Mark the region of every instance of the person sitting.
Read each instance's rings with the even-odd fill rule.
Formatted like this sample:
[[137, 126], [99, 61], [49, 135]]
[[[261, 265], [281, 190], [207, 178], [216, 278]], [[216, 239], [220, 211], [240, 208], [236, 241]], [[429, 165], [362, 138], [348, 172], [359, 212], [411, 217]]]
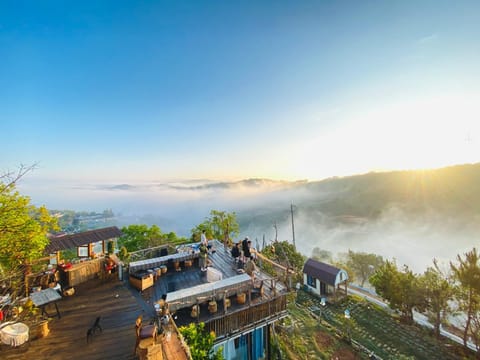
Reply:
[[235, 243], [232, 248], [231, 253], [231, 254], [235, 261], [235, 263], [237, 263], [239, 259], [240, 255], [239, 243]]
[[105, 270], [108, 274], [113, 273], [114, 273], [117, 267], [117, 265], [113, 259], [108, 255], [107, 255], [105, 259]]

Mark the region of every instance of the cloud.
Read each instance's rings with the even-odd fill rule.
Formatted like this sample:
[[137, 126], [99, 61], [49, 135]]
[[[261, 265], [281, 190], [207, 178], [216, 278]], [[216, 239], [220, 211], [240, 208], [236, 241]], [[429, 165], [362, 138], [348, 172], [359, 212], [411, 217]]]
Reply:
[[434, 42], [439, 38], [437, 34], [435, 33], [434, 33], [422, 37], [416, 40], [416, 43], [422, 45], [422, 44], [426, 44]]

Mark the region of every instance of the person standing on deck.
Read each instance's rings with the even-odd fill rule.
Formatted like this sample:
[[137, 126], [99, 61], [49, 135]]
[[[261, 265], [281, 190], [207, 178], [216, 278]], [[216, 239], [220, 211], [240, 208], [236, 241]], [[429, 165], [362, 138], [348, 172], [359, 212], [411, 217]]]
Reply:
[[210, 244], [209, 246], [208, 240], [206, 236], [206, 230], [202, 230], [201, 237], [201, 244], [203, 244], [207, 247], [208, 251], [209, 253], [210, 251], [212, 246]]
[[249, 240], [248, 235], [242, 242], [243, 257], [244, 257], [243, 261], [244, 263], [247, 262], [250, 257], [250, 248], [248, 244]]
[[233, 248], [232, 246], [231, 254], [235, 261], [235, 263], [237, 263], [240, 256], [240, 254], [239, 243], [234, 243]]
[[207, 270], [208, 254], [208, 249], [206, 245], [202, 242], [200, 245], [199, 250], [199, 264], [202, 272]]

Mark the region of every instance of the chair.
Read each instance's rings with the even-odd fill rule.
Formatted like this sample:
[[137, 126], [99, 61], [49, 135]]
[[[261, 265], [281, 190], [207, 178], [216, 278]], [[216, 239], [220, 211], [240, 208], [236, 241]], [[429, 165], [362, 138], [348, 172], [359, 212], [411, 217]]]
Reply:
[[136, 342], [134, 352], [135, 354], [141, 340], [151, 338], [153, 343], [155, 344], [157, 339], [157, 327], [155, 324], [143, 325], [142, 320], [142, 316], [140, 315], [136, 320]]
[[254, 286], [252, 290], [251, 291], [252, 296], [256, 296], [257, 295], [261, 297], [265, 296], [264, 295], [264, 282], [263, 279], [260, 283], [260, 286]]

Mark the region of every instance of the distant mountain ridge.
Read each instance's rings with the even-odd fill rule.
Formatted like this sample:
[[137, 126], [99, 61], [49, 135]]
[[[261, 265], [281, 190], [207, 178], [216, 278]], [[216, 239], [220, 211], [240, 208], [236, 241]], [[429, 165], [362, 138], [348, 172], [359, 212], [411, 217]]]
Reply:
[[238, 213], [240, 225], [245, 227], [258, 226], [271, 228], [272, 218], [276, 221], [287, 221], [290, 215], [290, 204], [284, 200], [289, 199], [294, 202], [295, 208], [304, 213], [312, 216], [320, 214], [334, 222], [356, 223], [377, 218], [392, 207], [400, 209], [411, 216], [419, 216], [423, 214], [433, 212], [453, 217], [480, 216], [480, 163], [459, 165], [429, 170], [412, 170], [385, 172], [375, 172], [344, 177], [335, 177], [313, 182], [302, 182], [277, 190], [278, 198], [283, 199], [276, 203], [272, 202], [262, 207], [256, 206]]
[[[331, 194], [327, 201], [321, 196], [324, 210], [331, 215], [354, 215], [366, 217], [374, 217], [386, 207], [392, 205], [399, 206], [412, 212], [434, 210], [443, 212], [480, 213], [480, 163], [475, 164], [460, 165], [430, 170], [419, 170], [399, 171], [380, 173], [371, 173], [341, 178], [334, 178], [306, 184], [305, 188], [317, 194]], [[315, 204], [315, 198], [310, 202]]]

